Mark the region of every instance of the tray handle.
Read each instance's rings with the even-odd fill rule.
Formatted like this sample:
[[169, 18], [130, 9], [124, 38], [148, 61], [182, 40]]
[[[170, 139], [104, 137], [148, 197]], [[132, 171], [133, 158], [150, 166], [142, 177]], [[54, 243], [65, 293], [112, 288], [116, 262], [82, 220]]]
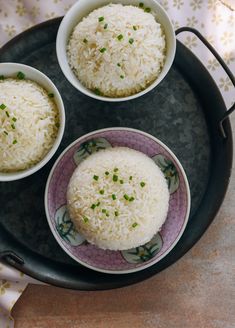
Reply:
[[[231, 71], [221, 57], [208, 41], [205, 39], [199, 31], [193, 28], [189, 27], [182, 27], [178, 29], [175, 32], [176, 36], [182, 32], [190, 32], [196, 35], [202, 42], [211, 52], [215, 57], [218, 61], [228, 76], [232, 83], [235, 88], [235, 78]], [[235, 109], [235, 102], [226, 112], [220, 120], [219, 123], [219, 129], [222, 137], [225, 139], [227, 138], [223, 123], [230, 115]]]

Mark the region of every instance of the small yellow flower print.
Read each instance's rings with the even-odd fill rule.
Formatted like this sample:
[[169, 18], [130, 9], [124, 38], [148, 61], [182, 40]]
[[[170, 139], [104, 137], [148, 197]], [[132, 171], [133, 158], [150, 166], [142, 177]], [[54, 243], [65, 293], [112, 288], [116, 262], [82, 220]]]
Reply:
[[230, 15], [228, 21], [228, 23], [230, 27], [234, 27], [235, 25], [235, 15]]
[[215, 13], [214, 15], [213, 13], [212, 22], [216, 24], [214, 25], [219, 25], [222, 21], [223, 23], [222, 15], [219, 13]]
[[210, 35], [206, 37], [207, 41], [212, 45], [215, 45], [215, 42], [214, 35]]
[[181, 0], [173, 0], [173, 6], [177, 8], [178, 9], [182, 8], [180, 7], [185, 3]]
[[51, 12], [45, 15], [47, 16], [44, 16], [48, 19], [51, 19], [55, 17], [56, 16], [55, 12]]
[[224, 46], [225, 46], [231, 43], [233, 39], [233, 34], [234, 33], [230, 32], [225, 31], [220, 39]]
[[193, 17], [189, 18], [187, 18], [187, 26], [191, 27], [195, 27], [198, 22], [198, 21], [195, 17], [194, 15]]
[[187, 36], [184, 43], [188, 48], [189, 46], [189, 49], [191, 49], [195, 47], [197, 47], [197, 40], [196, 36]]
[[208, 60], [208, 63], [207, 68], [212, 71], [215, 71], [218, 66], [219, 68], [219, 64], [218, 61], [214, 58], [215, 59]]
[[72, 4], [65, 6], [64, 9], [65, 14], [72, 6]]
[[30, 15], [34, 18], [35, 18], [40, 15], [40, 7], [36, 6], [33, 6], [30, 12]]
[[208, 3], [208, 9], [210, 9], [214, 11], [218, 7], [219, 3], [219, 1], [217, 0], [209, 0], [207, 1]]
[[219, 82], [220, 81], [219, 87], [222, 89], [224, 90], [222, 91], [226, 91], [226, 92], [230, 90], [228, 89], [232, 87], [232, 84], [229, 78], [227, 77], [225, 78], [220, 78]]
[[167, 11], [169, 9], [168, 4], [169, 6], [168, 1], [169, 0], [163, 0], [160, 2], [163, 8]]
[[4, 30], [8, 35], [10, 37], [14, 36], [16, 34], [16, 30], [14, 25], [9, 25], [7, 24], [4, 29]]
[[180, 26], [179, 22], [174, 20], [171, 20], [175, 30], [179, 28]]
[[193, 11], [194, 11], [201, 8], [202, 4], [202, 0], [192, 0], [190, 3], [191, 8], [192, 6]]
[[11, 285], [10, 284], [7, 280], [1, 280], [0, 283], [0, 295], [4, 295], [6, 291], [6, 289], [10, 288]]
[[20, 4], [16, 6], [16, 11], [15, 12], [20, 16], [24, 16], [26, 13], [26, 9], [23, 4]]
[[53, 2], [57, 4], [57, 3], [61, 1], [62, 0], [53, 0]]
[[233, 52], [225, 52], [223, 56], [224, 61], [229, 65], [234, 61], [235, 61], [235, 53]]

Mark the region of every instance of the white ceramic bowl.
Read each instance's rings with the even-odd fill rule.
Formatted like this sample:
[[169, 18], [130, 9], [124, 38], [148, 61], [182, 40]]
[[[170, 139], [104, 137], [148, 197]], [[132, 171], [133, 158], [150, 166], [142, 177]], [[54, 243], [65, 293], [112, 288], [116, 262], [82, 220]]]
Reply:
[[57, 36], [56, 45], [57, 56], [59, 64], [65, 76], [74, 87], [85, 94], [96, 99], [112, 102], [116, 102], [130, 100], [142, 96], [154, 88], [161, 82], [168, 72], [173, 62], [176, 48], [176, 38], [172, 24], [167, 14], [157, 1], [153, 0], [145, 0], [144, 3], [146, 7], [150, 7], [155, 14], [159, 23], [163, 26], [166, 38], [166, 58], [164, 66], [158, 78], [148, 87], [142, 91], [133, 95], [125, 97], [113, 98], [96, 95], [95, 93], [84, 86], [77, 78], [68, 64], [66, 49], [68, 41], [73, 29], [79, 21], [95, 9], [110, 3], [114, 4], [116, 3], [120, 3], [124, 5], [134, 5], [138, 6], [140, 2], [139, 0], [98, 0], [92, 1], [84, 0], [80, 0], [74, 4], [64, 17], [60, 25]]
[[60, 125], [57, 137], [56, 138], [52, 147], [42, 160], [32, 167], [28, 169], [20, 171], [8, 173], [4, 173], [0, 172], [0, 181], [9, 181], [18, 180], [28, 176], [34, 173], [43, 167], [52, 157], [58, 148], [60, 144], [61, 140], [63, 136], [65, 124], [65, 112], [63, 103], [62, 99], [58, 90], [51, 80], [44, 74], [38, 70], [32, 67], [23, 64], [15, 63], [0, 63], [0, 75], [7, 77], [15, 77], [18, 72], [22, 72], [25, 74], [26, 78], [36, 82], [48, 91], [54, 94], [54, 100], [57, 106], [59, 111], [60, 121]]

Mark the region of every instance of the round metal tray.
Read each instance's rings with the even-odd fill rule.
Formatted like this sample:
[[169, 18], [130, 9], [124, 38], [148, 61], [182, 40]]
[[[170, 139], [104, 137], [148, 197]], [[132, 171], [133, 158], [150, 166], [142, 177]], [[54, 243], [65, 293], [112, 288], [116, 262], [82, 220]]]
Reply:
[[[66, 114], [66, 123], [65, 134], [60, 147], [53, 159], [42, 170], [28, 178], [14, 182], [0, 183], [0, 257], [11, 265], [41, 281], [63, 287], [84, 290], [93, 290], [114, 288], [128, 285], [147, 279], [175, 262], [189, 250], [203, 234], [214, 218], [222, 202], [228, 185], [232, 162], [232, 134], [229, 119], [225, 119], [223, 124], [226, 138], [222, 137], [219, 128], [219, 123], [226, 112], [225, 104], [217, 87], [208, 72], [196, 57], [178, 41], [175, 61], [169, 73], [162, 83], [148, 94], [138, 99], [120, 103], [106, 103], [91, 99], [80, 93], [70, 85], [63, 75], [58, 65], [55, 50], [55, 41], [58, 27], [62, 19], [58, 18], [36, 26], [14, 38], [0, 50], [0, 62], [18, 62], [30, 65], [40, 70], [50, 77], [60, 91], [65, 104]], [[174, 249], [161, 261], [149, 268], [137, 273], [121, 275], [113, 275], [96, 272], [81, 266], [67, 256], [53, 238], [47, 223], [44, 208], [44, 189], [49, 172], [55, 160], [64, 148], [77, 138], [86, 133], [97, 129], [114, 126], [136, 128], [154, 135], [170, 147], [177, 156], [185, 169], [190, 185], [192, 200], [190, 219], [184, 234]]]

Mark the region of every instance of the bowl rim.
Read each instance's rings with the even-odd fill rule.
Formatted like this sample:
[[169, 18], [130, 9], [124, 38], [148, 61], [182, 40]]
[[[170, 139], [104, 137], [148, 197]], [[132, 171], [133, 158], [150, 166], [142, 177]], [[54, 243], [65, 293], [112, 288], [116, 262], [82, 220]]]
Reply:
[[[71, 75], [66, 72], [65, 66], [67, 66], [71, 69], [68, 63], [67, 56], [66, 57], [66, 62], [65, 64], [62, 55], [61, 48], [64, 48], [62, 40], [64, 39], [63, 35], [67, 30], [69, 25], [70, 19], [74, 12], [79, 12], [80, 1], [77, 1], [68, 11], [63, 18], [61, 22], [57, 33], [56, 40], [56, 53], [58, 62], [61, 69], [65, 77], [77, 90], [86, 95], [97, 100], [108, 102], [121, 102], [135, 99], [140, 97], [146, 94], [155, 88], [165, 78], [169, 71], [172, 66], [175, 57], [176, 49], [176, 38], [174, 29], [173, 24], [168, 14], [165, 9], [161, 6], [159, 2], [155, 0], [150, 0], [162, 11], [166, 18], [168, 23], [164, 28], [167, 28], [172, 37], [171, 51], [168, 56], [171, 59], [166, 67], [166, 63], [164, 63], [165, 68], [165, 72], [162, 76], [158, 77], [147, 87], [143, 90], [139, 92], [129, 96], [123, 97], [111, 97], [101, 96], [97, 95], [90, 90], [81, 83], [76, 76], [76, 81], [72, 79]], [[78, 81], [81, 85], [81, 86], [76, 82]], [[123, 2], [120, 0], [120, 5]]]
[[[148, 133], [137, 129], [122, 127], [109, 127], [111, 128], [106, 128], [95, 130], [84, 135], [78, 138], [66, 147], [57, 159], [52, 167], [47, 180], [44, 195], [44, 201], [45, 211], [48, 223], [51, 231], [53, 235], [57, 242], [64, 251], [73, 259], [78, 263], [86, 267], [95, 271], [104, 273], [113, 274], [126, 274], [141, 271], [157, 263], [167, 255], [176, 245], [180, 239], [184, 232], [189, 219], [190, 210], [191, 206], [191, 197], [189, 185], [188, 180], [186, 174], [182, 165], [174, 153], [161, 141], [157, 138]], [[80, 142], [85, 138], [90, 137], [95, 134], [109, 131], [126, 131], [138, 133], [151, 139], [156, 143], [160, 145], [168, 152], [178, 165], [184, 181], [186, 189], [186, 196], [187, 200], [186, 205], [187, 207], [184, 222], [182, 226], [180, 231], [175, 240], [169, 248], [158, 258], [156, 260], [139, 267], [120, 271], [116, 270], [109, 270], [97, 268], [93, 266], [82, 261], [72, 254], [70, 252], [63, 244], [54, 227], [50, 218], [48, 207], [48, 195], [49, 185], [53, 174], [62, 157], [75, 145]]]
[[[20, 171], [6, 173], [0, 172], [0, 182], [7, 182], [19, 180], [29, 176], [33, 174], [38, 171], [46, 165], [54, 155], [58, 148], [60, 144], [64, 134], [66, 117], [65, 116], [65, 110], [63, 100], [61, 95], [59, 91], [56, 86], [49, 77], [39, 70], [29, 65], [19, 63], [15, 62], [4, 62], [0, 64], [0, 69], [4, 67], [4, 66], [12, 68], [16, 68], [16, 72], [21, 69], [23, 70], [26, 69], [30, 71], [35, 75], [39, 76], [49, 84], [53, 90], [53, 93], [55, 93], [55, 97], [57, 101], [56, 105], [58, 109], [60, 120], [60, 126], [55, 140], [52, 147], [40, 161], [31, 167], [27, 169]], [[30, 80], [36, 83], [47, 91], [45, 87], [44, 87], [39, 83], [35, 80], [30, 78]]]

